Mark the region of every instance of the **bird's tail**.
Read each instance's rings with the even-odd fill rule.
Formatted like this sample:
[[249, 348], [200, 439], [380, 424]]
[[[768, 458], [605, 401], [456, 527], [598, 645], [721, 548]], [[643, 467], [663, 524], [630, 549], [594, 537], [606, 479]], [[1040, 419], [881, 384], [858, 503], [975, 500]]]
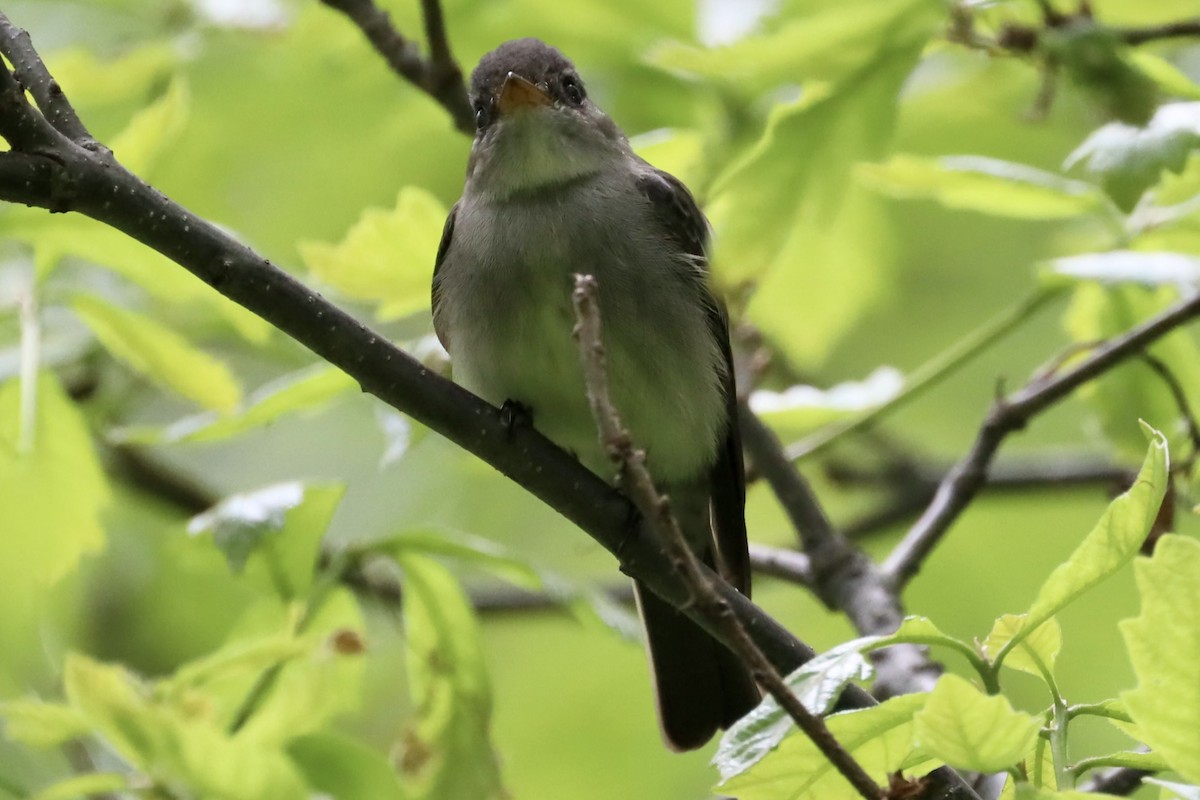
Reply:
[[758, 704], [760, 695], [748, 670], [735, 655], [682, 613], [639, 583], [635, 583], [635, 597], [645, 629], [662, 734], [667, 745], [678, 752], [702, 747], [719, 729], [726, 728]]

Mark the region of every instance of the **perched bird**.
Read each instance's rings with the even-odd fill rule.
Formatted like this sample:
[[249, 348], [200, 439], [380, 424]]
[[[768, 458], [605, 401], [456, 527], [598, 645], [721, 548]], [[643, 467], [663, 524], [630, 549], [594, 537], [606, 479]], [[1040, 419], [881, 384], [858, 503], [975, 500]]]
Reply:
[[[707, 283], [707, 223], [684, 184], [638, 157], [617, 125], [591, 101], [573, 64], [557, 50], [534, 38], [507, 42], [482, 58], [470, 81], [477, 126], [463, 193], [446, 222], [433, 277], [432, 302], [435, 331], [451, 356], [455, 381], [491, 403], [527, 409], [533, 426], [607, 480], [615, 473], [600, 444], [587, 399], [579, 353], [573, 339], [572, 276], [589, 273], [596, 278], [612, 398], [659, 488], [667, 494], [691, 548], [746, 595], [750, 581], [744, 513], [745, 490], [726, 314]], [[676, 750], [697, 748], [756, 705], [760, 696], [748, 672], [735, 656], [681, 613], [639, 584], [634, 587], [647, 638], [664, 740]]]

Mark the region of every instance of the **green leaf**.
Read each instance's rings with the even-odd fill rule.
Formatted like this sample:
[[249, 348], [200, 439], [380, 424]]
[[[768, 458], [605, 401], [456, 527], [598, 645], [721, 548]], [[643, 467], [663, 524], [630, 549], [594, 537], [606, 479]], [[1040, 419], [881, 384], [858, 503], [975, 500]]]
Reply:
[[86, 720], [71, 707], [61, 704], [29, 699], [0, 703], [0, 716], [5, 720], [5, 736], [9, 739], [34, 748], [46, 748], [55, 746], [90, 733], [90, 728]]
[[85, 103], [92, 106], [107, 106], [145, 96], [154, 86], [159, 85], [170, 76], [180, 60], [178, 51], [166, 43], [152, 43], [131, 49], [116, 58], [101, 58], [89, 49], [75, 48], [54, 51], [45, 58], [51, 72], [69, 97], [78, 104]]
[[1150, 444], [1143, 465], [1132, 487], [1126, 492], [1111, 502], [1097, 524], [1066, 561], [1054, 570], [1043, 584], [1036, 599], [1022, 621], [996, 656], [995, 663], [1000, 663], [1022, 641], [1075, 599], [1113, 574], [1136, 555], [1158, 514], [1164, 497], [1169, 476], [1169, 460], [1166, 441], [1162, 434], [1145, 425]]
[[1110, 123], [1093, 132], [1065, 161], [1066, 168], [1081, 164], [1086, 173], [1100, 180], [1105, 189], [1122, 210], [1131, 210], [1144, 192], [1158, 183], [1164, 171], [1179, 173], [1185, 166], [1189, 153], [1200, 147], [1200, 102], [1162, 104], [1145, 127], [1135, 127], [1118, 122]]
[[[1004, 666], [1044, 678], [1046, 673], [1053, 675], [1056, 658], [1061, 649], [1062, 641], [1061, 628], [1056, 618], [1052, 617], [1032, 631], [1024, 635], [1020, 643], [1005, 657]], [[984, 643], [985, 652], [994, 656], [1003, 650], [1010, 640], [1024, 627], [1025, 615], [1006, 614], [996, 620]]]
[[487, 539], [445, 529], [408, 531], [368, 545], [368, 551], [386, 554], [401, 561], [407, 553], [448, 557], [482, 569], [515, 585], [530, 590], [542, 588], [543, 584], [542, 575], [526, 561], [514, 555], [504, 547]]
[[717, 82], [745, 91], [759, 91], [780, 84], [790, 84], [808, 80], [839, 81], [853, 74], [889, 49], [907, 47], [912, 41], [923, 41], [934, 33], [944, 14], [942, 4], [929, 0], [849, 0], [848, 2], [815, 4], [803, 14], [793, 14], [765, 33], [743, 37], [733, 44], [707, 49], [680, 42], [669, 42], [652, 50], [649, 57], [651, 63], [668, 70]]
[[1200, 258], [1179, 253], [1118, 250], [1106, 252], [1091, 253], [1059, 258], [1049, 261], [1040, 276], [1047, 285], [1070, 284], [1092, 279], [1104, 283], [1134, 283], [1151, 287], [1163, 285], [1200, 285]]
[[395, 207], [389, 210], [367, 209], [338, 245], [310, 241], [300, 242], [299, 249], [304, 263], [318, 279], [350, 298], [378, 304], [377, 317], [382, 320], [395, 319], [428, 308], [430, 300], [429, 282], [447, 211], [433, 195], [420, 187], [409, 186], [401, 190]]
[[179, 77], [170, 82], [165, 92], [154, 102], [136, 114], [125, 129], [111, 141], [111, 148], [118, 161], [133, 173], [147, 178], [166, 147], [170, 146], [179, 135], [186, 122], [189, 103], [189, 96], [185, 82]]
[[81, 215], [52, 215], [40, 209], [17, 207], [0, 216], [0, 235], [26, 243], [33, 247], [39, 278], [48, 276], [65, 256], [75, 256], [108, 269], [136, 284], [169, 309], [173, 319], [202, 320], [213, 314], [222, 319], [247, 341], [261, 344], [269, 338], [273, 329], [269, 323], [223, 296], [198, 278], [147, 246], [114, 228]]
[[123, 442], [150, 445], [223, 440], [268, 425], [289, 414], [317, 409], [339, 395], [359, 391], [357, 382], [339, 369], [323, 364], [283, 376], [261, 387], [249, 395], [242, 410], [235, 414], [202, 413], [183, 418], [165, 427], [141, 426], [122, 428], [110, 435], [112, 439]]
[[213, 508], [193, 518], [187, 528], [191, 535], [210, 534], [218, 548], [224, 553], [233, 571], [240, 572], [249, 563], [255, 568], [264, 571], [282, 598], [286, 600], [305, 596], [311, 588], [321, 540], [344, 491], [342, 486], [309, 486], [299, 483], [284, 483], [250, 493], [228, 496]]
[[31, 452], [23, 453], [19, 451], [21, 416], [21, 383], [13, 379], [0, 386], [0, 484], [6, 498], [20, 498], [20, 502], [4, 502], [3, 534], [0, 538], [0, 585], [14, 590], [10, 602], [29, 602], [38, 588], [55, 582], [74, 570], [84, 555], [102, 550], [106, 540], [100, 517], [111, 501], [110, 490], [93, 447], [91, 434], [83, 417], [63, 392], [57, 378], [44, 372], [36, 378], [36, 403]]
[[132, 369], [150, 378], [162, 386], [208, 408], [223, 412], [232, 412], [241, 400], [241, 389], [226, 365], [192, 345], [185, 338], [154, 320], [136, 313], [115, 307], [97, 297], [80, 295], [72, 303], [73, 310], [92, 330], [101, 343], [113, 356]]
[[[1174, 447], [1187, 446], [1187, 434], [1180, 422], [1182, 418], [1180, 406], [1168, 383], [1145, 362], [1132, 358], [1081, 389], [1081, 395], [1094, 410], [1104, 433], [1128, 458], [1138, 457], [1144, 450], [1144, 438], [1133, 423], [1140, 418], [1168, 434], [1168, 440]], [[1130, 284], [1106, 287], [1090, 282], [1077, 286], [1064, 318], [1064, 325], [1074, 342], [1089, 343], [1121, 335], [1176, 302], [1181, 294], [1176, 288], [1165, 284], [1154, 290]], [[1147, 348], [1148, 353], [1160, 361], [1180, 385], [1190, 413], [1195, 417], [1200, 413], [1200, 348], [1187, 330], [1176, 330], [1162, 337]]]
[[946, 156], [939, 158], [926, 158], [910, 155], [897, 155], [882, 164], [861, 164], [856, 169], [856, 175], [872, 188], [896, 197], [930, 199], [951, 208], [971, 210], [995, 216], [1039, 220], [1069, 218], [1101, 211], [1107, 202], [1104, 196], [1094, 185], [1072, 180], [1025, 165], [979, 156]]
[[288, 744], [287, 751], [312, 788], [338, 800], [399, 800], [408, 796], [401, 788], [396, 774], [387, 759], [355, 740], [335, 732], [320, 732], [299, 737]]
[[[879, 782], [887, 785], [887, 774], [902, 769], [911, 775], [922, 774], [937, 765], [913, 747], [914, 715], [926, 702], [926, 694], [912, 694], [893, 698], [875, 707], [831, 715], [826, 721], [830, 731], [841, 745]], [[848, 800], [861, 797], [829, 762], [806, 735], [796, 734], [786, 738], [772, 751], [746, 771], [730, 777], [720, 784], [722, 793], [735, 795], [741, 800]]]
[[638, 155], [654, 166], [673, 175], [695, 191], [706, 176], [704, 160], [704, 137], [699, 131], [692, 129], [658, 129], [632, 138], [630, 142]]
[[[759, 705], [727, 729], [712, 760], [724, 780], [745, 772], [768, 754], [789, 734], [794, 732], [793, 720], [771, 695], [767, 695]], [[865, 637], [841, 645], [817, 656], [786, 676], [785, 682], [807, 709], [814, 714], [823, 714], [828, 711], [843, 689], [851, 680], [868, 680], [873, 670], [862, 654], [863, 647], [878, 637]]]
[[881, 406], [893, 400], [904, 388], [906, 378], [893, 367], [879, 367], [862, 381], [848, 381], [823, 389], [806, 385], [791, 386], [781, 392], [759, 389], [750, 395], [750, 408], [782, 437], [797, 438], [806, 435], [834, 422], [848, 419]]
[[[284, 663], [271, 692], [250, 718], [241, 732], [241, 738], [271, 746], [283, 745], [295, 738], [326, 729], [335, 718], [359, 708], [362, 700], [366, 627], [358, 602], [348, 589], [333, 589], [304, 626], [302, 637], [310, 646], [304, 655]], [[254, 623], [278, 626], [296, 621], [283, 608], [278, 614], [268, 613], [240, 630], [250, 632]]]
[[31, 796], [28, 800], [73, 800], [86, 797], [104, 796], [130, 789], [130, 776], [118, 773], [106, 772], [96, 772], [73, 776], [44, 787]]
[[1200, 659], [1200, 542], [1183, 536], [1165, 535], [1156, 543], [1153, 557], [1135, 562], [1135, 575], [1141, 601], [1140, 617], [1122, 622], [1120, 627], [1138, 680], [1137, 688], [1123, 693], [1122, 699], [1149, 746], [1169, 763], [1172, 769], [1192, 783], [1200, 783]]
[[1003, 770], [1018, 762], [1029, 751], [1040, 728], [1038, 720], [1023, 712], [1015, 711], [1005, 697], [986, 695], [964, 679], [952, 674], [945, 674], [939, 680], [924, 707], [915, 716], [916, 739], [922, 749], [953, 767], [982, 772], [993, 772]]
[[707, 209], [714, 231], [713, 271], [717, 282], [728, 288], [758, 282], [747, 309], [748, 317], [778, 346], [800, 362], [814, 363], [826, 356], [831, 346], [886, 290], [891, 248], [881, 202], [849, 180], [853, 164], [879, 156], [891, 133], [899, 88], [916, 59], [920, 48], [910, 42], [911, 49], [892, 50], [837, 89], [808, 87], [798, 101], [774, 108], [762, 139], [715, 183]]
[[405, 603], [403, 611], [406, 637], [409, 686], [419, 714], [411, 730], [404, 736], [405, 752], [401, 758], [402, 782], [416, 798], [470, 797], [483, 799], [504, 797], [497, 759], [490, 742], [491, 692], [480, 643], [480, 629], [466, 594], [449, 571], [430, 558], [407, 552], [398, 559], [404, 574]]
[[151, 687], [118, 666], [105, 664], [71, 653], [64, 666], [64, 680], [69, 701], [117, 753], [153, 780], [171, 784], [183, 782], [199, 795], [240, 800], [258, 800], [265, 797], [303, 797], [308, 795], [303, 781], [283, 752], [242, 737], [233, 738], [204, 713], [202, 701], [182, 708], [154, 700]]

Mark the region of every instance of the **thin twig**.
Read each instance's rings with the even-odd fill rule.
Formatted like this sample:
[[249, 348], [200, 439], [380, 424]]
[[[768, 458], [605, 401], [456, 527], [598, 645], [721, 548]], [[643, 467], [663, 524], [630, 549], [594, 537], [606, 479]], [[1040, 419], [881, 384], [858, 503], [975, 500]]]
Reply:
[[990, 464], [1001, 444], [1009, 434], [1022, 428], [1036, 415], [1063, 399], [1080, 386], [1100, 376], [1124, 360], [1140, 352], [1152, 342], [1200, 315], [1200, 293], [1196, 293], [1122, 335], [1111, 339], [1073, 367], [1046, 379], [1032, 382], [1014, 394], [995, 403], [982, 426], [970, 451], [943, 479], [931, 504], [884, 563], [884, 571], [897, 586], [903, 586], [917, 573], [923, 561], [985, 483]]
[[688, 545], [671, 510], [669, 499], [659, 493], [644, 463], [644, 452], [637, 448], [622, 423], [609, 393], [606, 359], [600, 331], [601, 321], [596, 299], [597, 283], [591, 275], [577, 275], [572, 297], [576, 316], [575, 334], [581, 354], [589, 403], [599, 431], [601, 443], [619, 471], [621, 485], [669, 552], [689, 589], [695, 608], [713, 624], [725, 630], [727, 638], [755, 678], [773, 697], [846, 780], [866, 799], [884, 798], [884, 791], [837, 741], [819, 716], [809, 711], [788, 688], [782, 677], [753, 642], [713, 586], [711, 574], [701, 569], [699, 560]]
[[1112, 29], [1122, 41], [1129, 45], [1134, 46], [1165, 39], [1196, 36], [1200, 36], [1200, 18], [1138, 28], [1116, 28]]
[[459, 131], [471, 135], [475, 129], [473, 113], [461, 70], [452, 57], [446, 34], [442, 11], [438, 0], [422, 0], [425, 28], [429, 41], [430, 59], [423, 58], [417, 45], [400, 33], [391, 22], [390, 15], [371, 0], [319, 0], [323, 4], [344, 14], [360, 29], [374, 48], [397, 74], [427, 94], [446, 109]]

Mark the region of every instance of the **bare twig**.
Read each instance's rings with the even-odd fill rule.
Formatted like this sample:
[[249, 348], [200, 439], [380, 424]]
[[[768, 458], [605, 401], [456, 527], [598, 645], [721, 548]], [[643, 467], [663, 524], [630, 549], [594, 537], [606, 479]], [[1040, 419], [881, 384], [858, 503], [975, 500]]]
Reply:
[[776, 577], [794, 584], [805, 586], [812, 586], [813, 578], [809, 557], [802, 553], [794, 550], [763, 545], [752, 542], [749, 545], [750, 562], [756, 573]]
[[1111, 339], [1073, 367], [1044, 380], [1035, 380], [1013, 395], [998, 400], [989, 413], [970, 451], [944, 478], [931, 504], [884, 563], [884, 571], [897, 586], [902, 586], [915, 575], [923, 561], [985, 483], [990, 464], [1004, 439], [1011, 433], [1024, 427], [1034, 416], [1060, 401], [1080, 386], [1100, 376], [1124, 360], [1140, 352], [1150, 343], [1200, 315], [1200, 293], [1196, 293], [1120, 336]]
[[[850, 539], [863, 538], [914, 517], [930, 503], [950, 468], [909, 461], [906, 473], [900, 475], [895, 469], [861, 470], [840, 463], [826, 468], [830, 480], [849, 485], [877, 486], [888, 490], [892, 498], [877, 509], [841, 526], [844, 535]], [[983, 489], [991, 492], [1053, 490], [1083, 485], [1127, 486], [1135, 474], [1135, 470], [1103, 460], [1080, 456], [1046, 457], [1034, 460], [1026, 459], [997, 463], [989, 469]]]
[[819, 716], [807, 710], [787, 686], [782, 677], [750, 638], [715, 588], [715, 575], [701, 568], [700, 562], [687, 543], [670, 508], [669, 499], [659, 493], [644, 463], [644, 453], [637, 449], [610, 398], [605, 355], [600, 332], [600, 315], [596, 300], [597, 282], [590, 275], [576, 275], [573, 300], [577, 322], [575, 332], [582, 358], [589, 402], [604, 448], [618, 469], [621, 484], [653, 531], [659, 536], [685, 580], [694, 606], [714, 626], [725, 631], [727, 641], [751, 671], [756, 681], [764, 687], [847, 781], [866, 799], [884, 798], [884, 791], [837, 741]]
[[1200, 18], [1138, 28], [1114, 28], [1113, 30], [1121, 40], [1130, 45], [1134, 46], [1165, 39], [1196, 36], [1200, 36]]
[[417, 45], [408, 39], [395, 28], [388, 14], [371, 0], [320, 0], [323, 4], [343, 13], [361, 30], [375, 49], [397, 74], [427, 94], [446, 109], [459, 131], [471, 135], [474, 131], [474, 117], [461, 70], [451, 54], [439, 0], [422, 0], [426, 34], [429, 42], [430, 58], [423, 58]]

